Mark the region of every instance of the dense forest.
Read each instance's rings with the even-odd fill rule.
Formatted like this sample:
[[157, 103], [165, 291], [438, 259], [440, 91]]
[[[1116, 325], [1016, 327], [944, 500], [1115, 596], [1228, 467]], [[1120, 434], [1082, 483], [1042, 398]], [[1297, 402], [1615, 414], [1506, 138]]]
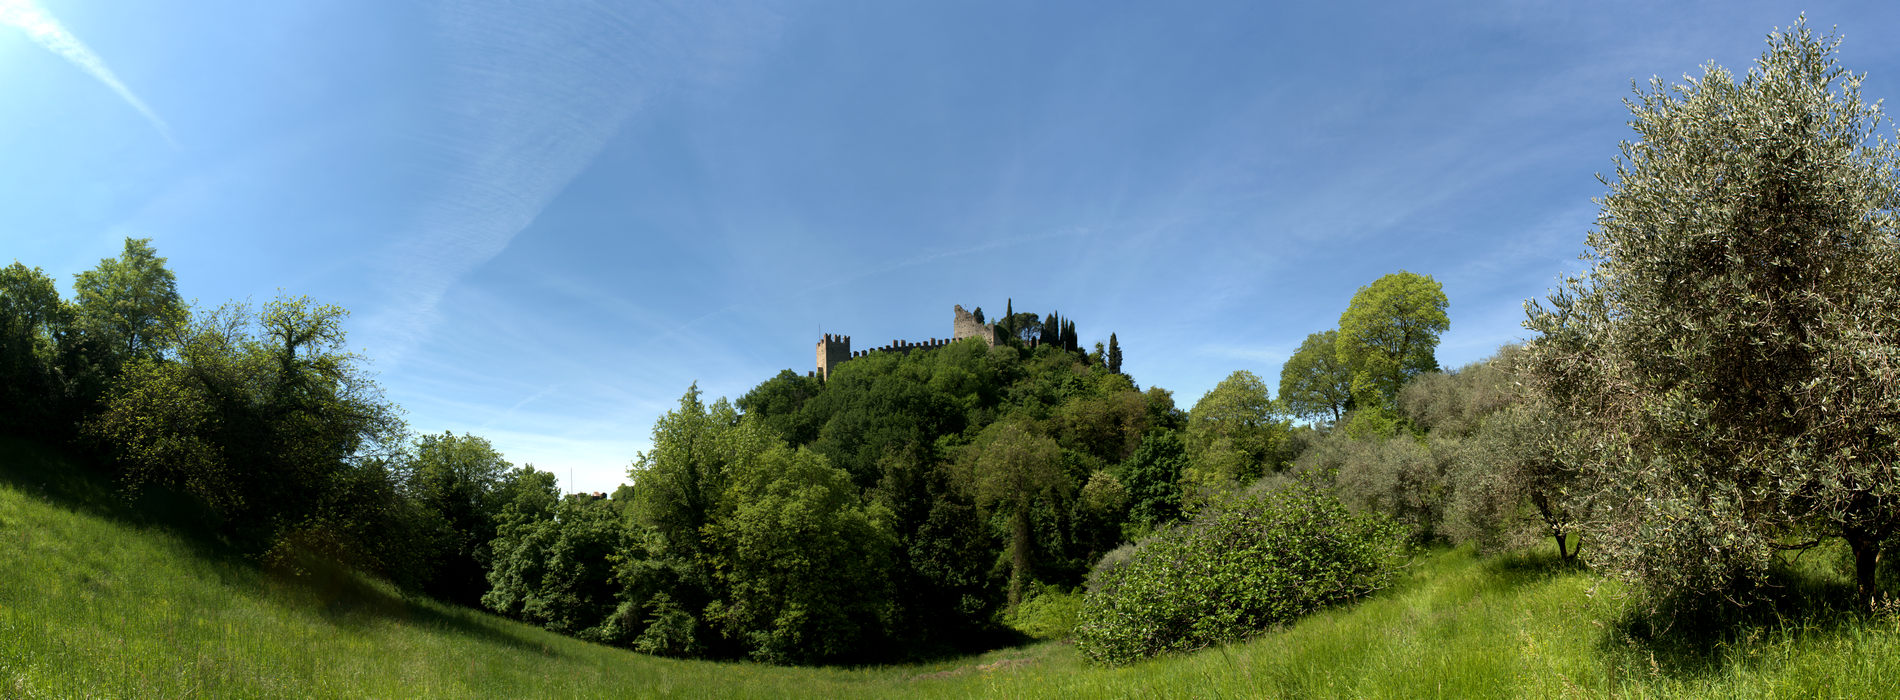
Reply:
[[1886, 122], [1832, 58], [1837, 42], [1796, 25], [1741, 78], [1716, 67], [1686, 86], [1655, 82], [1629, 103], [1638, 140], [1625, 143], [1589, 243], [1588, 269], [1526, 308], [1531, 339], [1463, 369], [1442, 370], [1434, 352], [1450, 325], [1449, 300], [1433, 277], [1401, 271], [1368, 282], [1341, 311], [1337, 327], [1312, 333], [1282, 368], [1276, 393], [1257, 373], [1237, 370], [1184, 411], [1170, 392], [1124, 375], [1118, 338], [1085, 349], [1072, 318], [1005, 311], [1000, 344], [970, 338], [940, 348], [859, 356], [820, 379], [785, 370], [732, 401], [687, 387], [611, 496], [561, 495], [552, 474], [508, 463], [479, 435], [413, 435], [345, 344], [345, 310], [289, 295], [264, 304], [187, 308], [151, 240], [128, 239], [122, 254], [76, 276], [69, 300], [43, 272], [16, 262], [0, 272], [0, 417], [6, 430], [66, 444], [120, 481], [127, 498], [181, 498], [204, 533], [288, 577], [337, 564], [385, 578], [414, 593], [481, 607], [586, 639], [661, 655], [819, 664], [911, 659], [992, 647], [1024, 633], [1072, 636], [1084, 657], [1109, 664], [1222, 643], [1387, 586], [1412, 547], [1467, 543], [1486, 553], [1537, 546], [1626, 583], [1655, 619], [1720, 619], [1772, 599], [1788, 553], [1837, 547], [1857, 586], [1843, 606], [1867, 611], [1895, 585], [1883, 561], [1900, 523], [1900, 363], [1900, 151], [1877, 130]]

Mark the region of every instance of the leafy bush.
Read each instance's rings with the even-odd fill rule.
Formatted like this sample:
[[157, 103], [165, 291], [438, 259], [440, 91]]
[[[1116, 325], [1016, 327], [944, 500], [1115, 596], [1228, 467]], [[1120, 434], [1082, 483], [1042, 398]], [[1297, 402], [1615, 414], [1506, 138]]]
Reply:
[[1037, 639], [1050, 640], [1067, 638], [1074, 632], [1085, 595], [1079, 592], [1064, 592], [1061, 587], [1045, 585], [1040, 586], [1014, 609], [1007, 613], [1004, 621], [1009, 627]]
[[1078, 650], [1093, 663], [1121, 664], [1158, 654], [1185, 651], [1239, 639], [1333, 603], [1353, 599], [1388, 585], [1402, 549], [1403, 529], [1380, 514], [1352, 514], [1335, 498], [1312, 482], [1297, 482], [1281, 489], [1243, 497], [1190, 523], [1167, 528], [1143, 543], [1125, 565], [1107, 569], [1085, 598], [1075, 636]]

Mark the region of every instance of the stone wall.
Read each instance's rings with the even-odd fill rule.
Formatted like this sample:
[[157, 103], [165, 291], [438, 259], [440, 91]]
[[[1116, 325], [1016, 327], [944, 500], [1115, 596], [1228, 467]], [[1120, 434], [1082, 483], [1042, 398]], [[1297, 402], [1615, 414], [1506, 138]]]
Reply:
[[968, 338], [979, 338], [992, 347], [998, 343], [998, 336], [993, 323], [977, 323], [973, 315], [958, 304], [953, 309], [953, 333], [950, 339], [931, 339], [921, 342], [894, 340], [889, 345], [866, 350], [852, 351], [850, 336], [825, 334], [816, 347], [816, 369], [812, 375], [827, 380], [831, 371], [840, 363], [853, 358], [862, 357], [875, 352], [896, 352], [907, 353], [913, 350], [941, 348], [954, 342]]

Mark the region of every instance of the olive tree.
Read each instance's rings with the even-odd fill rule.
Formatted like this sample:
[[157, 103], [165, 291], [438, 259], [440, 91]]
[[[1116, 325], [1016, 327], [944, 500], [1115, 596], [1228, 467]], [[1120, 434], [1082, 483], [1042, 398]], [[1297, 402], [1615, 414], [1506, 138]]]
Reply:
[[1587, 235], [1589, 269], [1528, 309], [1527, 327], [1541, 334], [1527, 346], [1528, 376], [1584, 439], [1579, 460], [1601, 544], [1592, 550], [1599, 565], [1667, 601], [1698, 598], [1758, 582], [1781, 550], [1841, 537], [1853, 553], [1861, 605], [1871, 604], [1880, 547], [1900, 522], [1900, 349], [1900, 255], [1895, 236], [1900, 197], [1895, 145], [1880, 134], [1886, 122], [1877, 104], [1862, 101], [1861, 78], [1836, 65], [1837, 38], [1814, 36], [1803, 22], [1768, 35], [1766, 51], [1743, 77], [1713, 65], [1677, 86], [1654, 80], [1627, 102], [1636, 139], [1624, 143], [1593, 231]]

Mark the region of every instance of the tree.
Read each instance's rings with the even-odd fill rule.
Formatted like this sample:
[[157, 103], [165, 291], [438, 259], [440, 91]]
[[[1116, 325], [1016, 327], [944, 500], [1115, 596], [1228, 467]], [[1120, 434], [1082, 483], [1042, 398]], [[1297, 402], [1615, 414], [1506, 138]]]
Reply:
[[1044, 323], [1034, 312], [1022, 312], [1010, 317], [1010, 327], [1012, 331], [1012, 336], [1026, 345], [1032, 342], [1040, 342], [1044, 329]]
[[1338, 333], [1335, 329], [1308, 336], [1297, 351], [1284, 363], [1280, 380], [1280, 398], [1294, 416], [1317, 420], [1329, 417], [1335, 424], [1352, 406], [1352, 377], [1337, 351]]
[[1037, 501], [1065, 495], [1073, 489], [1073, 483], [1062, 467], [1059, 448], [1053, 439], [1036, 434], [1016, 420], [997, 422], [985, 429], [971, 446], [967, 459], [978, 503], [985, 508], [994, 508], [1009, 516], [1011, 536], [1008, 547], [1011, 570], [1008, 600], [1012, 609], [1020, 602], [1031, 564], [1030, 510]]
[[166, 258], [158, 257], [149, 239], [126, 238], [121, 256], [101, 260], [97, 268], [77, 274], [75, 285], [78, 322], [83, 330], [99, 339], [118, 362], [140, 357], [156, 357], [171, 327], [185, 322], [187, 311], [176, 290], [176, 276], [165, 266]]
[[734, 507], [706, 529], [720, 556], [719, 576], [725, 596], [708, 615], [726, 635], [742, 640], [755, 660], [779, 663], [807, 663], [869, 656], [886, 626], [889, 603], [889, 561], [894, 540], [883, 525], [890, 514], [874, 503], [868, 508], [848, 474], [827, 464], [823, 457], [805, 449], [792, 450], [779, 443], [732, 463], [730, 496]]
[[1111, 333], [1105, 356], [1107, 369], [1113, 373], [1121, 373], [1121, 369], [1123, 360], [1122, 352], [1115, 334]]
[[[485, 606], [500, 613], [542, 625], [546, 629], [603, 642], [627, 641], [614, 638], [616, 630], [608, 623], [618, 606], [614, 559], [630, 548], [629, 534], [610, 501], [577, 494], [558, 501], [545, 514], [507, 508], [497, 536], [492, 542], [493, 564], [486, 576], [491, 587], [480, 599]], [[527, 481], [540, 484], [539, 478], [530, 477]]]
[[174, 486], [206, 501], [224, 520], [225, 532], [246, 547], [276, 544], [280, 534], [305, 527], [337, 523], [354, 515], [325, 511], [326, 496], [350, 470], [393, 457], [402, 428], [397, 412], [358, 364], [360, 357], [344, 351], [343, 308], [284, 296], [256, 311], [235, 303], [201, 314], [167, 343], [175, 349], [176, 361], [135, 356], [108, 396], [102, 411], [83, 428], [111, 451], [130, 490], [149, 484]]
[[1761, 581], [1779, 552], [1839, 536], [1853, 553], [1860, 605], [1872, 605], [1881, 546], [1900, 526], [1900, 449], [1893, 426], [1900, 413], [1900, 368], [1891, 361], [1900, 348], [1891, 330], [1900, 324], [1899, 149], [1879, 132], [1885, 122], [1876, 105], [1861, 100], [1861, 79], [1836, 65], [1837, 38], [1813, 36], [1802, 19], [1791, 30], [1769, 33], [1767, 49], [1743, 78], [1710, 64], [1701, 76], [1670, 87], [1657, 79], [1628, 102], [1638, 140], [1625, 142], [1588, 243], [1590, 269], [1529, 309], [1528, 327], [1540, 334], [1526, 349], [1535, 386], [1589, 438], [1580, 463], [1600, 535], [1593, 561], [1667, 603], [1704, 599]]
[[1434, 353], [1441, 334], [1448, 329], [1447, 300], [1440, 284], [1428, 276], [1402, 271], [1384, 276], [1359, 289], [1340, 319], [1336, 345], [1338, 360], [1351, 375], [1352, 394], [1358, 407], [1392, 408], [1402, 385], [1416, 375], [1438, 369]]
[[1053, 346], [1060, 343], [1060, 337], [1061, 323], [1060, 318], [1056, 312], [1051, 312], [1042, 319], [1039, 331], [1039, 344], [1046, 346]]
[[1284, 464], [1283, 449], [1291, 423], [1281, 417], [1263, 380], [1251, 372], [1241, 370], [1233, 373], [1197, 402], [1189, 415], [1185, 438], [1189, 463], [1182, 476], [1186, 505], [1194, 507], [1203, 506], [1271, 471], [1278, 471]]
[[801, 410], [807, 401], [821, 393], [824, 383], [814, 377], [809, 377], [786, 369], [742, 396], [735, 402], [738, 408], [747, 415], [754, 416], [792, 445], [807, 444], [816, 438], [819, 427], [812, 422], [808, 412]]
[[498, 536], [499, 518], [506, 503], [498, 492], [511, 466], [484, 437], [447, 433], [423, 436], [418, 440], [408, 470], [409, 492], [439, 519], [438, 570], [424, 590], [445, 599], [471, 605], [479, 603], [487, 587], [487, 571], [491, 563], [490, 543]]
[[1186, 461], [1185, 448], [1178, 431], [1156, 427], [1148, 432], [1133, 455], [1120, 466], [1130, 499], [1129, 520], [1140, 527], [1153, 527], [1180, 518], [1180, 480]]
[[28, 268], [17, 262], [0, 270], [0, 420], [4, 420], [4, 429], [36, 432], [48, 428], [55, 408], [54, 403], [61, 398], [62, 388], [58, 373], [59, 341], [68, 324], [69, 311], [60, 298], [52, 280], [38, 268]]

